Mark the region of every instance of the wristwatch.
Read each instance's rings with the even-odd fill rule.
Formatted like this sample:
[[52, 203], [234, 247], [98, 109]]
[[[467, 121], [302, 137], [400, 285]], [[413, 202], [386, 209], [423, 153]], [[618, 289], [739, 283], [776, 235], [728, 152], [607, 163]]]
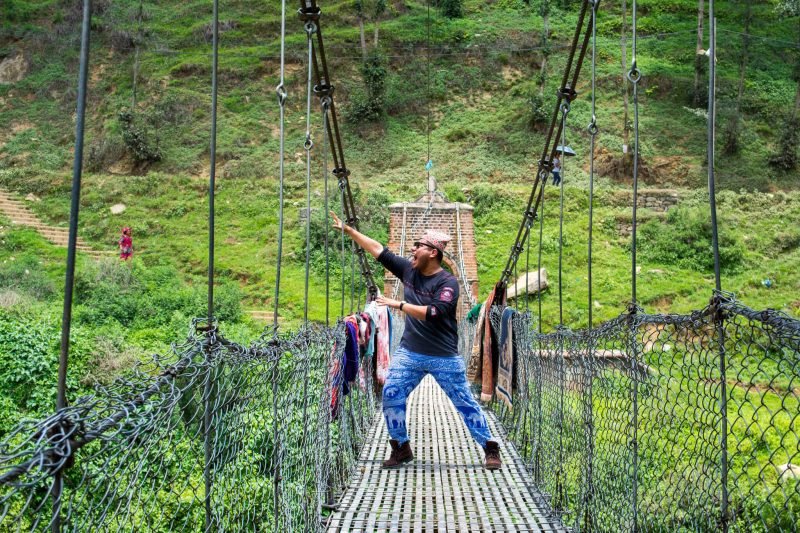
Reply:
[[404, 306], [407, 302], [404, 300], [400, 302], [399, 309], [400, 310], [402, 311]]

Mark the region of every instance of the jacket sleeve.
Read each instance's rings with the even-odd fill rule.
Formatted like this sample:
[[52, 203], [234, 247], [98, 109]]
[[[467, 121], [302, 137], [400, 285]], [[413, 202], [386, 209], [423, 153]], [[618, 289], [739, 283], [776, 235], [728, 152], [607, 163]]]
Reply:
[[452, 276], [440, 286], [435, 293], [426, 313], [426, 321], [437, 322], [443, 321], [446, 317], [455, 315], [456, 308], [459, 296], [459, 288], [457, 280]]
[[380, 263], [402, 281], [404, 278], [404, 274], [411, 265], [410, 261], [393, 253], [385, 246], [383, 250], [377, 259]]

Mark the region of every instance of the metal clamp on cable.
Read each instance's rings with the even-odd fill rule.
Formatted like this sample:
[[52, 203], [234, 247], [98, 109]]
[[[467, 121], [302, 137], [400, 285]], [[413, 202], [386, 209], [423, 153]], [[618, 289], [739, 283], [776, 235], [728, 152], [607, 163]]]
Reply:
[[350, 175], [350, 170], [345, 168], [336, 168], [332, 170], [333, 175], [340, 179], [341, 180], [347, 180], [347, 179]]
[[306, 151], [310, 151], [313, 147], [314, 145], [310, 134], [307, 134], [304, 143], [304, 148]]
[[578, 94], [576, 91], [567, 85], [559, 89], [557, 93], [560, 96], [568, 102], [571, 102], [577, 98]]
[[636, 315], [641, 313], [644, 311], [642, 307], [637, 304], [639, 303], [633, 302], [629, 302], [626, 307], [628, 314], [632, 315]]
[[306, 22], [310, 22], [314, 23], [318, 21], [320, 17], [321, 12], [321, 8], [317, 5], [302, 7], [298, 9], [298, 14], [301, 21]]
[[631, 83], [636, 84], [640, 81], [641, 77], [641, 72], [638, 68], [635, 61], [632, 64], [631, 69], [628, 71], [627, 76], [628, 79]]
[[194, 324], [194, 328], [196, 333], [203, 333], [209, 336], [216, 334], [217, 330], [217, 325], [215, 320], [213, 320], [209, 323], [207, 319], [196, 319]]
[[317, 30], [317, 25], [312, 21], [310, 20], [305, 22], [304, 28], [308, 36], [311, 37]]
[[[321, 97], [321, 106], [324, 112], [327, 113], [330, 109], [332, 103], [332, 99], [331, 96], [326, 94], [325, 96]], [[332, 92], [332, 88], [331, 86], [331, 90]]]
[[[316, 95], [322, 99], [328, 98], [328, 106], [331, 102], [329, 97], [333, 96], [335, 88], [334, 86], [326, 83], [320, 84], [314, 86], [313, 90]], [[323, 101], [323, 107], [325, 104]]]
[[588, 133], [592, 136], [594, 136], [598, 133], [599, 129], [597, 125], [596, 118], [597, 117], [593, 115], [591, 121], [587, 127], [587, 129]]
[[282, 83], [277, 86], [275, 90], [278, 97], [278, 102], [281, 107], [284, 107], [287, 97], [287, 91]]
[[550, 172], [553, 168], [553, 164], [550, 159], [545, 158], [540, 160], [539, 159], [538, 165], [541, 170], [546, 172]]

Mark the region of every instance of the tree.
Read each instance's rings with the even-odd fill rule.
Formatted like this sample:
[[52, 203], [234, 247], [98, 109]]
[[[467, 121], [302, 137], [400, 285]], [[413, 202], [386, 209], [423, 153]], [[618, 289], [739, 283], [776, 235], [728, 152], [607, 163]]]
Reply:
[[365, 62], [367, 60], [368, 52], [366, 42], [364, 25], [365, 13], [364, 14], [365, 8], [363, 0], [355, 0], [354, 6], [359, 26], [360, 36], [360, 41], [362, 53], [362, 58]]
[[381, 19], [386, 10], [386, 0], [375, 0], [373, 7], [373, 18], [375, 26], [374, 27], [374, 38], [373, 45], [376, 49], [378, 47], [379, 35], [379, 27]]
[[[800, 123], [798, 116], [800, 109], [800, 51], [796, 48], [794, 52], [794, 67], [792, 75], [796, 85], [795, 101], [791, 111], [787, 116], [782, 127], [779, 143], [779, 151], [769, 158], [770, 166], [786, 171], [796, 169], [798, 162], [798, 146], [800, 146], [800, 134], [798, 130]], [[800, 0], [780, 0], [776, 8], [778, 13], [784, 17], [797, 18], [797, 43], [800, 48]]]
[[541, 40], [541, 47], [542, 61], [540, 69], [540, 97], [543, 97], [547, 78], [546, 71], [549, 56], [551, 52], [548, 41], [549, 35], [549, 15], [550, 9], [548, 0], [542, 0], [540, 9], [540, 13], [542, 17], [543, 25]]
[[621, 58], [622, 72], [623, 120], [623, 158], [628, 154], [630, 125], [629, 127], [629, 96], [627, 78], [627, 28], [626, 24], [627, 4], [626, 0], [622, 0], [621, 44]]
[[723, 150], [726, 155], [732, 155], [738, 153], [739, 149], [739, 139], [742, 126], [741, 111], [741, 104], [744, 92], [745, 73], [746, 73], [749, 56], [749, 47], [750, 43], [749, 32], [752, 19], [752, 3], [748, 0], [740, 0], [744, 7], [743, 19], [744, 21], [744, 26], [742, 38], [742, 49], [740, 55], [738, 88], [737, 95], [733, 111], [729, 119], [725, 132]]
[[704, 71], [705, 62], [705, 51], [703, 47], [703, 42], [704, 0], [698, 0], [697, 33], [697, 38], [695, 62], [695, 70], [693, 92], [693, 103], [695, 107], [700, 107], [705, 90], [700, 86]]

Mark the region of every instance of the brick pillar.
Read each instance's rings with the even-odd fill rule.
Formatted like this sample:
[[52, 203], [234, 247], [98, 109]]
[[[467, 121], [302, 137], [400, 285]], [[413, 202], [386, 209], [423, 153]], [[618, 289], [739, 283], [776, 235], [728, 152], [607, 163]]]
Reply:
[[[447, 232], [452, 238], [445, 251], [443, 266], [451, 271], [459, 280], [460, 295], [457, 316], [460, 321], [470, 309], [469, 299], [465, 294], [464, 277], [476, 301], [478, 296], [478, 286], [477, 265], [475, 251], [476, 247], [474, 234], [473, 207], [467, 204], [447, 202], [437, 195], [429, 213], [425, 215], [429, 205], [429, 198], [427, 194], [414, 202], [393, 204], [389, 206], [390, 212], [389, 249], [399, 255], [408, 256], [413, 242], [429, 229]], [[384, 279], [384, 294], [392, 297], [397, 278], [387, 270]], [[458, 265], [459, 243], [459, 235], [456, 218], [460, 216], [461, 238], [465, 271], [461, 273]], [[405, 239], [405, 250], [400, 250], [403, 231], [404, 215], [406, 232]], [[403, 287], [398, 283], [397, 299], [403, 299]]]

